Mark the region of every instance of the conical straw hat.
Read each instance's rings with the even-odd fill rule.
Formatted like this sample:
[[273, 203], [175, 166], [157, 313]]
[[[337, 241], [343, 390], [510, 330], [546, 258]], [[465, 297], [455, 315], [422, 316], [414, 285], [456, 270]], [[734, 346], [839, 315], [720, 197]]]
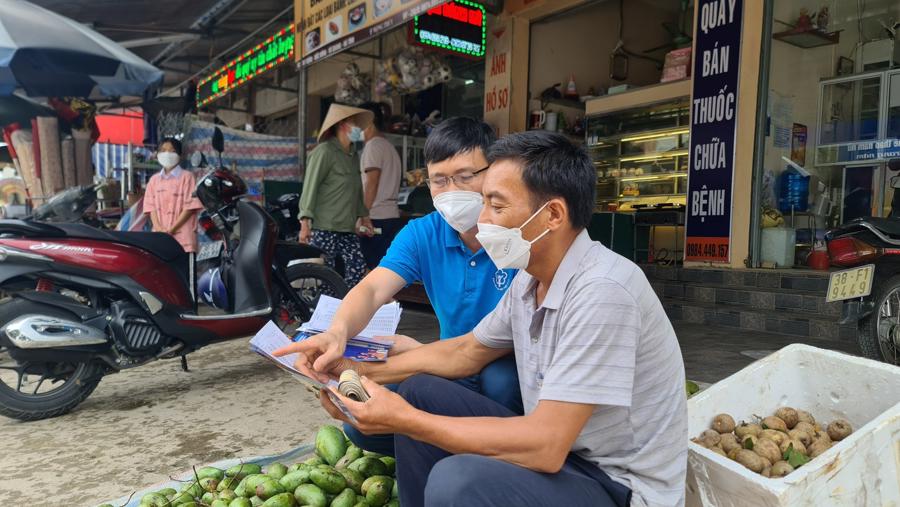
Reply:
[[325, 134], [335, 125], [348, 118], [359, 115], [356, 120], [357, 124], [360, 128], [365, 129], [373, 122], [374, 116], [373, 112], [364, 109], [333, 103], [330, 106], [319, 133], [318, 140], [320, 143]]

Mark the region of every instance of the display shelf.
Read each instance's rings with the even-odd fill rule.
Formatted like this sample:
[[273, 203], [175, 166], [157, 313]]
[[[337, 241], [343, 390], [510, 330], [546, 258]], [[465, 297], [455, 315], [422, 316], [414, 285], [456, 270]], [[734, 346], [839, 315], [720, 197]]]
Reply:
[[579, 100], [560, 98], [550, 98], [552, 99], [543, 100], [541, 101], [547, 104], [550, 104], [571, 109], [579, 110], [583, 112], [585, 109], [585, 104]]
[[792, 29], [777, 33], [772, 35], [773, 39], [778, 40], [805, 49], [838, 44], [840, 39], [840, 31], [826, 32], [815, 29], [808, 29], [792, 28]]

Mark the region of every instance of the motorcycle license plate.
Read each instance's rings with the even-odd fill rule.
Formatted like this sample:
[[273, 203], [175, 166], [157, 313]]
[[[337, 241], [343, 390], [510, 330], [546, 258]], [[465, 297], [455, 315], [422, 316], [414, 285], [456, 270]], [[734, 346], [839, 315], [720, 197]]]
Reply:
[[196, 261], [201, 261], [210, 259], [215, 258], [219, 256], [222, 245], [222, 241], [220, 240], [209, 243], [204, 244], [201, 248], [196, 257]]
[[830, 277], [826, 301], [831, 302], [839, 301], [864, 297], [871, 294], [875, 268], [875, 266], [871, 264], [850, 269], [840, 271], [832, 273]]

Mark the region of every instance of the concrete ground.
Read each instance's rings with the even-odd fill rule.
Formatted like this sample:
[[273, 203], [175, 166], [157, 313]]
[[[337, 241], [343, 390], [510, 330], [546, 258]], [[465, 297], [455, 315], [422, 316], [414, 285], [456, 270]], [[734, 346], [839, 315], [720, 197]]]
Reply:
[[[72, 413], [51, 420], [23, 423], [0, 417], [0, 505], [92, 506], [159, 482], [194, 465], [234, 457], [275, 454], [312, 441], [317, 427], [329, 421], [314, 397], [289, 376], [247, 350], [247, 340], [236, 340], [209, 347], [189, 356], [190, 372], [183, 372], [177, 360], [162, 361], [105, 378], [94, 393]], [[685, 324], [677, 327], [689, 379], [712, 383], [734, 372], [761, 356], [795, 341], [791, 338]], [[427, 341], [437, 339], [437, 323], [432, 313], [407, 308], [398, 331]], [[855, 344], [809, 341], [813, 345], [855, 352]]]

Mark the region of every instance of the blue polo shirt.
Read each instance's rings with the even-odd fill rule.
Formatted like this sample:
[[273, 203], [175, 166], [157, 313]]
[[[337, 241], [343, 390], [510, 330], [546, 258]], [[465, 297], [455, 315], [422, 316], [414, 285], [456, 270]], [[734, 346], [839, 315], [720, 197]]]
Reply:
[[440, 324], [440, 339], [452, 338], [469, 333], [489, 313], [493, 310], [510, 285], [518, 270], [498, 270], [482, 248], [473, 254], [464, 244], [455, 230], [447, 224], [437, 212], [412, 220], [395, 237], [379, 266], [397, 273], [409, 284], [418, 281], [422, 282]]

